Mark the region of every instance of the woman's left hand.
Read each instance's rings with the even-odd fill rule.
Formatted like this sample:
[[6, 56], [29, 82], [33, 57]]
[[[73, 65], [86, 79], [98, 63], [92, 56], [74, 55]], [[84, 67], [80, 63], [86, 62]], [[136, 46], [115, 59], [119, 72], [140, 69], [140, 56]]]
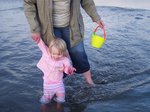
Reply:
[[104, 29], [104, 24], [102, 20], [98, 20], [96, 23], [103, 29]]

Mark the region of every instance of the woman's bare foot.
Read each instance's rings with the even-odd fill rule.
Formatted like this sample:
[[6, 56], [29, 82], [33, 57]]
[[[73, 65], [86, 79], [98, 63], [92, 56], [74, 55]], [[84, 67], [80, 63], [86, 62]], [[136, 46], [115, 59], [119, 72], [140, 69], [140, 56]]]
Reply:
[[91, 73], [90, 70], [88, 71], [84, 73], [83, 73], [86, 80], [86, 81], [90, 87], [95, 86], [95, 84], [92, 79], [91, 77]]

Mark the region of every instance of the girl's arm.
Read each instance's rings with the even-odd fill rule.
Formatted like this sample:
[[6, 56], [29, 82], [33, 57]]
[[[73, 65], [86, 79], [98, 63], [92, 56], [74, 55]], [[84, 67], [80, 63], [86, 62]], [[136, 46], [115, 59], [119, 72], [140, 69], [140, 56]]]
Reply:
[[77, 70], [71, 65], [70, 59], [69, 61], [68, 57], [65, 61], [64, 66], [64, 72], [69, 75], [73, 75], [71, 74], [75, 73], [73, 72]]
[[43, 54], [47, 54], [48, 52], [47, 53], [48, 48], [38, 34], [33, 36], [32, 34], [32, 39], [35, 41], [42, 52]]

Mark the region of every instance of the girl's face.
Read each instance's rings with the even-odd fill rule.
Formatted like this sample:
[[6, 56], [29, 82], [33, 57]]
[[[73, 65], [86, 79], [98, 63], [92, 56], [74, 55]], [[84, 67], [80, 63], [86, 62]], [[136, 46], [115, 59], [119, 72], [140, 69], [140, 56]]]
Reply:
[[57, 60], [61, 58], [63, 56], [60, 52], [56, 47], [52, 47], [51, 50], [51, 55], [52, 59]]

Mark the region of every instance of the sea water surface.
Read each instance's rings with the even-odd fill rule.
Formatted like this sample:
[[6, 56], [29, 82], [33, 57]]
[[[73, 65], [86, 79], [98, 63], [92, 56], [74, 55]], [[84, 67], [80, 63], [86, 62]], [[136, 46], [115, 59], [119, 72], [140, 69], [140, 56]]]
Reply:
[[[107, 39], [104, 45], [100, 49], [96, 49], [91, 46], [91, 39], [92, 31], [96, 26], [83, 10], [83, 14], [85, 25], [85, 49], [87, 53], [91, 67], [92, 75], [95, 83], [100, 83], [103, 78], [109, 82], [106, 84], [97, 84], [95, 87], [91, 88], [87, 86], [82, 75], [74, 75], [65, 79], [66, 91], [66, 102], [64, 105], [65, 112], [149, 112], [150, 108], [150, 35], [150, 10], [112, 7], [100, 7], [96, 7], [104, 22], [107, 32]], [[42, 55], [36, 44], [32, 41], [29, 27], [23, 11], [22, 0], [1, 0], [0, 3], [0, 80], [0, 112], [40, 112], [40, 106], [39, 99], [42, 94], [42, 72], [35, 66]], [[98, 33], [101, 34], [100, 29]]]

